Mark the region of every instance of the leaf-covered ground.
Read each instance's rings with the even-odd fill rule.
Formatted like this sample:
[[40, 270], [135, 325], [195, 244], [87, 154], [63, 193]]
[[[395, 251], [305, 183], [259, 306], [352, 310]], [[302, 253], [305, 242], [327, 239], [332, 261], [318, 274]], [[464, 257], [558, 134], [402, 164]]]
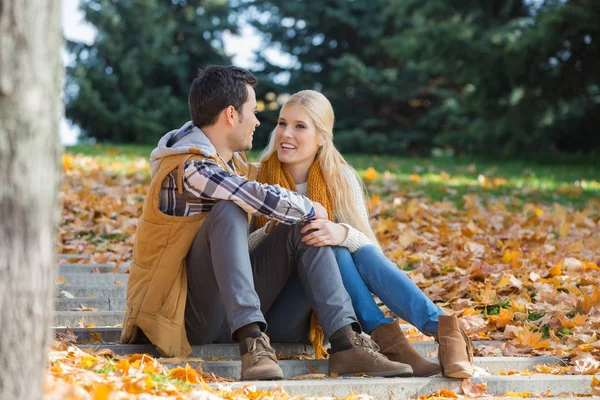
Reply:
[[[571, 360], [568, 366], [540, 367], [533, 371], [506, 371], [510, 374], [554, 373], [559, 374], [600, 374], [600, 267], [600, 172], [598, 167], [578, 160], [554, 160], [543, 162], [493, 162], [459, 159], [397, 159], [390, 157], [348, 156], [364, 178], [371, 196], [372, 222], [386, 253], [437, 303], [461, 318], [461, 322], [473, 339], [495, 342], [479, 348], [480, 355], [545, 355], [568, 356]], [[147, 148], [86, 146], [64, 154], [65, 177], [62, 188], [63, 209], [58, 253], [90, 253], [92, 262], [122, 263], [131, 260], [133, 237], [148, 181]], [[135, 390], [166, 393], [186, 392], [189, 388], [176, 378], [193, 383], [195, 376], [189, 371], [156, 373], [154, 360], [147, 363], [78, 353], [78, 349], [57, 347], [51, 356], [48, 378], [52, 391], [69, 381], [68, 361], [69, 357], [77, 359], [75, 367], [87, 371], [92, 370], [86, 363], [107, 363], [110, 374], [87, 387], [89, 393], [101, 393], [116, 381], [125, 392]], [[126, 384], [122, 380], [126, 364], [133, 366]], [[204, 392], [187, 398], [211, 398]]]

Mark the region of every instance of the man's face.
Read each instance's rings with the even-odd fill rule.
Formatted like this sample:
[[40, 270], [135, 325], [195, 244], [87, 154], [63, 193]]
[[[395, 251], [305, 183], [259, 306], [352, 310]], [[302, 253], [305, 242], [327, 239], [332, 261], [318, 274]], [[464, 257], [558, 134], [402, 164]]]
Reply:
[[241, 106], [235, 123], [233, 132], [230, 139], [230, 147], [232, 151], [249, 151], [252, 147], [253, 135], [255, 130], [260, 124], [260, 123], [256, 116], [257, 106], [255, 91], [250, 85], [246, 85], [248, 97], [246, 102]]

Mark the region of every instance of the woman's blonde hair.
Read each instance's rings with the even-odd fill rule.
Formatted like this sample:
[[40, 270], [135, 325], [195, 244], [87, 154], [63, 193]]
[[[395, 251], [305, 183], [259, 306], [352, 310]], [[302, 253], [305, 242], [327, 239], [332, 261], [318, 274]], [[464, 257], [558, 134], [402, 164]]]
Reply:
[[[366, 235], [377, 245], [377, 239], [370, 225], [360, 218], [356, 204], [353, 197], [346, 194], [352, 193], [350, 184], [343, 170], [344, 165], [354, 176], [361, 186], [364, 201], [368, 205], [366, 193], [362, 180], [354, 169], [348, 163], [334, 145], [333, 140], [334, 113], [331, 103], [323, 94], [312, 90], [303, 90], [292, 95], [282, 107], [282, 111], [288, 107], [295, 106], [301, 106], [313, 121], [316, 127], [317, 133], [321, 135], [323, 144], [317, 153], [315, 161], [319, 163], [330, 193], [333, 208], [341, 220], [351, 225]], [[260, 156], [260, 163], [265, 162], [276, 151], [275, 144], [275, 129], [271, 135], [269, 143]]]

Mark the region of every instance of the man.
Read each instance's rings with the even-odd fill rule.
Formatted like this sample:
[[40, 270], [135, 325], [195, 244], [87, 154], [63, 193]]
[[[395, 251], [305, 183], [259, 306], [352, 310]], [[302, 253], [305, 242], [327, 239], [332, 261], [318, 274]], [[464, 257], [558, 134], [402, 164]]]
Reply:
[[[348, 295], [344, 288], [332, 250], [328, 247], [312, 247], [302, 243], [300, 230], [304, 224], [314, 218], [328, 218], [324, 207], [296, 193], [274, 186], [254, 182], [255, 170], [240, 151], [251, 150], [254, 130], [260, 124], [256, 116], [255, 76], [237, 67], [211, 66], [201, 70], [191, 86], [189, 97], [191, 120], [178, 130], [166, 134], [151, 155], [151, 182], [138, 225], [127, 295], [127, 310], [121, 342], [134, 342], [144, 335], [167, 356], [185, 356], [191, 352], [190, 343], [203, 344], [225, 339], [233, 339], [239, 342], [242, 361], [242, 380], [283, 379], [283, 374], [266, 334], [267, 322], [264, 315], [277, 300], [290, 276], [297, 274], [331, 346], [329, 364], [330, 372], [341, 375], [359, 372], [382, 376], [411, 376], [411, 366], [393, 362], [376, 352], [372, 343], [358, 334], [360, 330]], [[281, 222], [252, 254], [248, 250], [248, 214], [265, 216]]]

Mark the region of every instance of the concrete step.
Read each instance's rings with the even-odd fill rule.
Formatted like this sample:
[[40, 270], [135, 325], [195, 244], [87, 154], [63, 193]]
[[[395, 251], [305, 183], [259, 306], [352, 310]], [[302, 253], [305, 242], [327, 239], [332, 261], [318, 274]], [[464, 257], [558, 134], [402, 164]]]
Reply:
[[55, 313], [54, 320], [54, 326], [62, 326], [71, 327], [83, 325], [94, 324], [97, 326], [112, 327], [123, 323], [125, 312], [119, 311], [106, 311], [88, 312], [66, 311], [59, 311]]
[[[565, 362], [557, 357], [475, 357], [474, 362], [476, 366], [482, 368], [493, 375], [498, 375], [503, 371], [532, 369], [535, 365], [543, 365], [561, 363]], [[280, 360], [279, 363], [284, 373], [284, 378], [291, 378], [296, 376], [314, 373], [328, 374], [328, 360]], [[241, 369], [241, 362], [237, 360], [223, 360], [221, 361], [208, 361], [201, 363], [203, 371], [213, 373], [218, 376], [236, 379], [240, 379]], [[199, 362], [190, 362], [189, 364], [194, 367], [198, 366]], [[430, 358], [429, 361], [437, 363], [437, 359]]]
[[75, 297], [112, 298], [126, 298], [126, 285], [75, 285], [61, 284], [57, 286], [57, 298], [63, 289]]
[[[292, 396], [297, 395], [302, 397], [317, 396], [326, 396], [343, 398], [353, 393], [367, 394], [379, 400], [391, 399], [414, 398], [431, 394], [433, 392], [444, 389], [451, 390], [458, 394], [462, 394], [461, 384], [463, 380], [435, 377], [433, 378], [342, 378], [315, 380], [294, 380], [243, 382], [231, 384], [231, 388], [239, 388], [245, 385], [251, 385], [259, 391], [264, 390], [273, 390], [279, 386]], [[470, 379], [475, 384], [486, 383], [488, 392], [492, 396], [501, 396], [508, 392], [532, 392], [547, 398], [561, 394], [571, 395], [578, 394], [591, 395], [591, 376], [572, 376], [534, 375], [532, 376], [490, 376]], [[217, 388], [218, 384], [210, 384], [212, 388]]]
[[[115, 264], [93, 264], [71, 263], [63, 263], [59, 265], [59, 276], [70, 273], [112, 273], [115, 269]], [[129, 263], [122, 263], [116, 272], [125, 272], [129, 270]]]
[[[88, 343], [92, 339], [92, 335], [94, 340], [99, 336], [105, 342], [116, 342], [120, 341], [121, 333], [123, 328], [117, 327], [99, 327], [94, 328], [51, 328], [55, 333], [57, 332], [64, 333], [68, 330], [74, 334], [76, 338], [77, 343]], [[81, 345], [80, 347], [86, 347]]]
[[[93, 330], [101, 334], [105, 344], [97, 345], [80, 345], [81, 348], [109, 349], [118, 355], [147, 353], [156, 356], [160, 356], [153, 345], [149, 344], [110, 344], [116, 340], [108, 340], [108, 335], [113, 334], [110, 332], [106, 335], [100, 330], [105, 328], [93, 328]], [[206, 360], [212, 358], [239, 359], [239, 354], [238, 345], [234, 343], [218, 343], [220, 344], [197, 345], [192, 346], [192, 353], [189, 357], [199, 357]], [[310, 354], [314, 354], [311, 345], [296, 343], [271, 343], [275, 348], [279, 350], [282, 355], [288, 355], [305, 353]], [[417, 351], [426, 358], [438, 348], [436, 342], [413, 342], [412, 344]], [[495, 343], [503, 343], [501, 342], [474, 342], [475, 347]], [[84, 343], [89, 341], [89, 336], [82, 336], [80, 342]], [[85, 331], [80, 334], [85, 335]], [[120, 336], [116, 339], [120, 340]]]
[[98, 311], [124, 311], [126, 306], [126, 298], [116, 298], [112, 299], [106, 298], [61, 298], [56, 300], [55, 311], [82, 311], [81, 308], [87, 308], [98, 309]]
[[90, 258], [90, 254], [58, 254], [56, 255], [58, 260], [65, 259], [63, 260], [76, 259], [84, 259], [89, 260]]
[[102, 286], [109, 285], [126, 285], [129, 278], [129, 274], [123, 273], [93, 273], [86, 272], [82, 273], [69, 273], [60, 275], [59, 280], [64, 280], [67, 285], [87, 285], [91, 286], [102, 285]]

